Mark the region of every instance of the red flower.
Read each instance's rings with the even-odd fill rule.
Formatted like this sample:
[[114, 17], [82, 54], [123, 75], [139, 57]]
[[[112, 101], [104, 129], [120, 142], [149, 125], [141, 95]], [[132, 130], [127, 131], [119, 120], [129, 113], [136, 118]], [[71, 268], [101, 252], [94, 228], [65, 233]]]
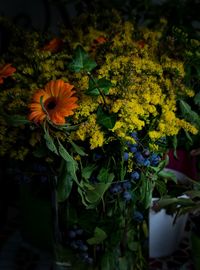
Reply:
[[47, 51], [51, 51], [49, 52], [55, 53], [61, 50], [62, 46], [63, 46], [63, 42], [62, 40], [58, 38], [55, 38], [51, 40], [48, 44], [44, 46], [42, 50]]
[[13, 67], [12, 64], [5, 64], [4, 66], [0, 68], [0, 84], [2, 84], [4, 80], [4, 78], [6, 78], [12, 75], [16, 70], [17, 69]]
[[99, 36], [98, 38], [94, 39], [94, 43], [98, 44], [102, 44], [106, 42], [107, 41], [105, 37], [103, 36]]

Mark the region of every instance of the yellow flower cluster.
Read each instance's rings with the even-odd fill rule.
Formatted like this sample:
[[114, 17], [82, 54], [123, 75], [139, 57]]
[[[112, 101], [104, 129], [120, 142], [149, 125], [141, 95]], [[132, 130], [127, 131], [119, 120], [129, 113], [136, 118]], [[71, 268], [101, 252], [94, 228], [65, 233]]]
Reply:
[[[130, 22], [113, 22], [112, 26], [104, 31], [93, 26], [89, 26], [86, 30], [76, 29], [76, 35], [69, 31], [65, 32], [64, 42], [68, 44], [63, 51], [56, 53], [41, 50], [38, 41], [33, 42], [33, 38], [28, 43], [28, 48], [26, 54], [30, 62], [16, 58], [17, 71], [15, 75], [16, 81], [16, 86], [10, 89], [1, 89], [0, 96], [0, 105], [9, 114], [28, 114], [28, 105], [34, 92], [38, 89], [42, 89], [50, 80], [61, 79], [74, 85], [78, 102], [78, 107], [70, 118], [70, 123], [79, 127], [74, 131], [70, 133], [71, 139], [79, 141], [88, 141], [91, 149], [101, 147], [114, 138], [125, 140], [134, 140], [128, 135], [132, 132], [145, 129], [150, 139], [151, 148], [155, 149], [154, 141], [162, 137], [176, 135], [182, 129], [194, 134], [198, 133], [196, 127], [183, 119], [179, 118], [177, 112], [177, 99], [184, 97], [194, 97], [194, 91], [184, 84], [185, 75], [184, 62], [165, 53], [160, 54], [163, 32], [166, 22], [161, 20], [160, 29], [156, 31], [145, 28], [138, 29]], [[97, 79], [105, 79], [113, 83], [108, 92], [101, 95], [90, 95], [86, 92], [90, 85], [90, 74], [86, 72], [75, 73], [68, 70], [66, 63], [71, 57], [71, 51], [78, 44], [82, 44], [86, 52], [95, 59], [97, 66], [92, 74]], [[8, 127], [7, 123], [0, 121], [0, 154], [3, 155], [11, 149], [18, 141], [21, 128], [16, 129]], [[22, 159], [27, 153], [28, 145], [35, 147], [41, 140], [41, 130], [36, 129], [29, 133], [27, 148], [23, 146], [18, 150], [11, 151], [11, 157]], [[98, 107], [106, 106], [106, 113], [116, 115], [116, 120], [109, 132], [98, 123], [97, 116]], [[52, 131], [51, 135], [56, 136], [63, 141], [68, 138], [69, 134], [56, 134]], [[96, 44], [99, 37], [101, 37], [100, 46], [96, 49]]]
[[96, 124], [96, 114], [91, 114], [91, 115], [87, 117], [87, 121], [80, 124], [78, 131], [74, 134], [71, 135], [72, 139], [84, 141], [89, 138], [90, 146], [91, 149], [98, 148], [96, 147], [101, 147], [104, 143], [105, 141], [104, 134], [101, 130], [100, 126]]

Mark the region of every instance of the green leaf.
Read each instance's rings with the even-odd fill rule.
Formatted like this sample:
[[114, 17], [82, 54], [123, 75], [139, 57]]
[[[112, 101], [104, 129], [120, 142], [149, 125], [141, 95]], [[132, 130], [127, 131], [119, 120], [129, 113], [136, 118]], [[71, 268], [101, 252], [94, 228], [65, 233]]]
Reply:
[[116, 256], [113, 250], [113, 252], [107, 252], [109, 251], [105, 252], [102, 256], [101, 261], [101, 269], [106, 270], [112, 270], [116, 268], [116, 266], [115, 262]]
[[133, 240], [135, 240], [135, 234], [136, 234], [135, 230], [131, 229], [133, 230], [129, 230], [127, 234], [127, 241], [128, 247], [131, 251], [136, 252], [138, 248], [138, 242]]
[[101, 262], [101, 269], [108, 270], [114, 269], [110, 267], [110, 256], [108, 254], [104, 254], [102, 257]]
[[166, 183], [162, 180], [163, 181], [159, 180], [155, 182], [155, 186], [158, 191], [160, 195], [161, 196], [165, 194], [166, 194], [167, 190]]
[[93, 172], [97, 167], [95, 164], [89, 164], [89, 165], [83, 168], [82, 171], [82, 177], [86, 180], [88, 180], [91, 176]]
[[199, 60], [197, 60], [198, 62], [198, 64], [194, 64], [194, 66], [196, 70], [197, 74], [197, 78], [200, 79], [200, 69]]
[[192, 200], [188, 198], [175, 198], [165, 197], [161, 198], [158, 202], [157, 200], [158, 207], [159, 205], [159, 208], [165, 208], [170, 206], [174, 206], [174, 208], [175, 210], [178, 205], [180, 208], [181, 204], [183, 206], [193, 205], [194, 204]]
[[71, 192], [73, 184], [73, 180], [71, 176], [68, 171], [68, 162], [63, 161], [62, 172], [61, 170], [60, 175], [58, 177], [57, 194], [57, 196], [58, 202], [62, 202], [66, 200], [69, 196]]
[[92, 204], [94, 208], [98, 202], [102, 199], [104, 194], [107, 190], [110, 187], [111, 183], [98, 183], [92, 186], [93, 190], [90, 189], [86, 190], [85, 199], [86, 197], [86, 200], [91, 204], [90, 208], [91, 206], [92, 208]]
[[77, 177], [76, 172], [78, 168], [78, 165], [76, 160], [74, 160], [74, 159], [68, 152], [64, 147], [58, 139], [59, 147], [58, 149], [59, 153], [64, 160], [67, 161], [68, 171], [74, 181], [79, 185], [79, 183]]
[[169, 157], [170, 156], [166, 155], [166, 158], [160, 162], [158, 166], [157, 167], [153, 167], [152, 165], [151, 169], [157, 173], [158, 173], [164, 169], [169, 162]]
[[56, 145], [55, 146], [54, 141], [53, 139], [50, 135], [48, 131], [45, 127], [44, 125], [44, 129], [45, 135], [44, 133], [44, 138], [46, 142], [46, 144], [49, 150], [58, 155], [58, 151]]
[[89, 88], [86, 92], [86, 94], [94, 96], [98, 96], [100, 93], [99, 88], [103, 94], [107, 95], [109, 92], [110, 87], [112, 86], [112, 83], [108, 80], [106, 78], [102, 78], [98, 80], [94, 79], [92, 79], [90, 78], [89, 84]]
[[184, 101], [182, 100], [180, 100], [179, 103], [180, 109], [183, 117], [188, 121], [192, 123], [194, 123], [198, 125], [199, 128], [200, 126], [200, 119], [199, 114], [198, 114], [194, 111], [192, 110], [190, 105]]
[[88, 242], [87, 243], [91, 245], [94, 245], [102, 243], [107, 237], [107, 233], [106, 235], [105, 231], [98, 227], [96, 227], [94, 231], [94, 236], [86, 241]]
[[32, 123], [24, 116], [20, 115], [15, 115], [9, 116], [11, 115], [5, 115], [5, 119], [8, 125], [10, 125], [16, 127], [27, 124], [28, 124]]
[[127, 259], [124, 255], [124, 257], [120, 257], [119, 260], [119, 270], [127, 270], [128, 268], [128, 264]]
[[164, 169], [158, 173], [158, 176], [167, 179], [165, 178], [172, 180], [176, 183], [177, 183], [177, 178], [175, 174], [171, 171], [169, 171], [165, 169]]
[[186, 196], [187, 194], [190, 198], [194, 199], [195, 198], [200, 198], [200, 191], [198, 190], [190, 190], [186, 192]]
[[85, 51], [81, 45], [78, 45], [75, 50], [74, 55], [72, 61], [68, 66], [71, 71], [77, 72], [84, 71], [89, 72], [94, 69], [97, 65], [95, 61], [89, 57], [89, 56]]
[[177, 135], [173, 136], [172, 143], [174, 151], [173, 153], [176, 159], [177, 157], [177, 152], [176, 151], [178, 144], [177, 136], [175, 136]]
[[73, 147], [76, 153], [80, 155], [81, 156], [86, 156], [87, 154], [83, 151], [83, 147], [78, 146], [78, 145], [71, 141], [70, 142], [70, 143]]
[[114, 178], [114, 174], [113, 173], [109, 173], [109, 170], [103, 167], [103, 169], [102, 167], [97, 177], [98, 180], [102, 183], [110, 183], [112, 182]]
[[117, 115], [112, 113], [113, 114], [110, 114], [104, 111], [103, 110], [100, 106], [97, 111], [97, 123], [102, 126], [106, 127], [108, 129], [112, 129], [115, 125], [117, 119]]
[[144, 173], [141, 173], [141, 181], [140, 194], [141, 200], [143, 203], [145, 209], [149, 208], [151, 204], [152, 198], [152, 192], [153, 186], [151, 182], [145, 177]]
[[194, 103], [199, 106], [200, 106], [200, 92], [196, 94], [194, 98]]

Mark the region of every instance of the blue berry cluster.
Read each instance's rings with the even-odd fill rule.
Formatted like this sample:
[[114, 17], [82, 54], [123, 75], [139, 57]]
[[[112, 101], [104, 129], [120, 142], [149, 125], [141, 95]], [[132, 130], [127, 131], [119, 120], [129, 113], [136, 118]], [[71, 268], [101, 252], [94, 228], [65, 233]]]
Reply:
[[138, 136], [136, 132], [134, 132], [130, 134], [134, 139], [137, 142], [133, 144], [132, 144], [129, 142], [127, 142], [127, 150], [128, 151], [124, 152], [124, 161], [129, 161], [127, 160], [131, 157], [133, 157], [136, 162], [137, 166], [139, 167], [143, 166], [144, 167], [153, 166], [157, 166], [159, 163], [161, 159], [159, 155], [155, 153], [151, 153], [148, 148], [144, 148], [140, 142], [139, 141]]
[[79, 228], [76, 226], [74, 226], [74, 227], [68, 230], [67, 237], [67, 244], [75, 251], [76, 251], [82, 261], [88, 264], [92, 264], [93, 263], [93, 259], [89, 254], [89, 248], [85, 240], [84, 233], [83, 229]]
[[131, 181], [127, 180], [123, 181], [125, 182], [121, 182], [115, 183], [111, 186], [109, 190], [111, 195], [114, 196], [120, 194], [124, 200], [128, 202], [129, 201], [133, 199], [133, 196], [131, 192], [132, 185]]

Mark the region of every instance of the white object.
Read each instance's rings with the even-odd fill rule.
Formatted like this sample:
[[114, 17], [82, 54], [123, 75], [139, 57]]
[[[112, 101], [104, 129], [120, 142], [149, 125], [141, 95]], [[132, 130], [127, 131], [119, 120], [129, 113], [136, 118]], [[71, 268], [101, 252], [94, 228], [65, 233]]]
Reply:
[[[150, 209], [149, 214], [149, 258], [155, 258], [162, 257], [171, 255], [178, 247], [184, 235], [184, 231], [188, 216], [188, 214], [182, 215], [177, 218], [175, 224], [173, 224], [175, 215], [167, 215], [165, 209], [163, 209], [156, 213], [153, 209]], [[187, 176], [181, 173], [170, 169], [166, 169], [173, 172], [177, 176], [177, 180], [181, 182], [187, 181]], [[153, 201], [157, 200], [159, 198], [153, 198]], [[182, 197], [188, 197], [183, 195]]]

